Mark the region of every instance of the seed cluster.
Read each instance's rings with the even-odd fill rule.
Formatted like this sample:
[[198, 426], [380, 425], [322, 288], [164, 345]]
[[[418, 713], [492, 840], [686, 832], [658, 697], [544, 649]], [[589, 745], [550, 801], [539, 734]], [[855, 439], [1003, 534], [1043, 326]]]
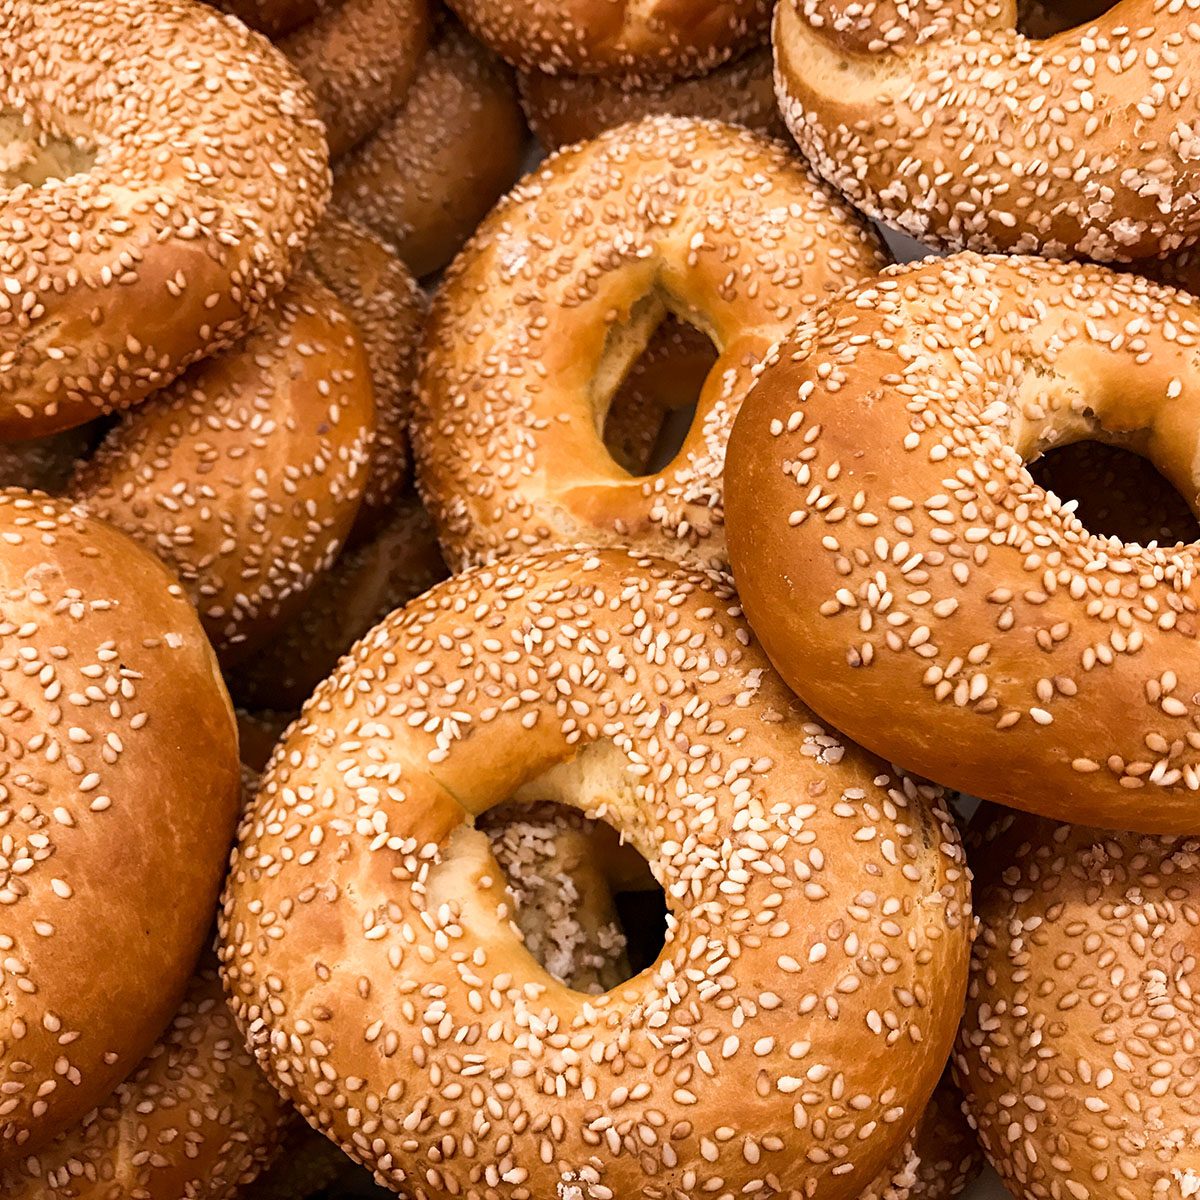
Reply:
[[[0, 1168], [20, 1169], [26, 1147], [83, 1116], [135, 1067], [170, 1018], [194, 964], [216, 895], [239, 801], [235, 726], [208, 642], [181, 589], [161, 566], [115, 530], [64, 504], [14, 490], [0, 493], [0, 893]], [[170, 880], [170, 904], [163, 904], [163, 881]], [[183, 749], [203, 744], [203, 757]]]
[[189, 0], [0, 0], [0, 121], [5, 141], [0, 183], [0, 438], [19, 439], [63, 429], [132, 403], [168, 383], [195, 360], [235, 343], [283, 286], [324, 206], [329, 189], [326, 147], [305, 85], [278, 52], [243, 26]]
[[1196, 1091], [1198, 958], [1196, 930], [1200, 922], [1200, 841], [1103, 832], [1010, 814], [995, 819], [980, 838], [980, 936], [975, 943], [967, 1007], [954, 1059], [971, 1117], [990, 1159], [1014, 1194], [1037, 1198], [1068, 1195], [1083, 1200], [1158, 1200], [1193, 1196], [1200, 1187], [1200, 1096]]
[[1031, 40], [1014, 28], [1016, 6], [996, 0], [868, 0], [783, 0], [775, 15], [777, 82], [783, 115], [801, 148], [819, 172], [864, 211], [935, 246], [1087, 257], [1111, 262], [1164, 256], [1200, 239], [1200, 96], [1193, 84], [1200, 47], [1200, 0], [1120, 0], [1111, 10], [1047, 41]]
[[1085, 528], [1070, 505], [1035, 484], [1025, 464], [1050, 446], [1083, 438], [1121, 440], [1140, 448], [1185, 495], [1197, 495], [1193, 466], [1200, 437], [1200, 300], [1099, 266], [966, 254], [893, 271], [836, 301], [776, 349], [744, 409], [729, 451], [730, 552], [748, 617], [791, 683], [827, 720], [890, 759], [975, 795], [1057, 817], [1082, 816], [1121, 828], [1176, 831], [1192, 827], [1200, 778], [1200, 679], [1189, 667], [1197, 625], [1196, 545], [1128, 544]]
[[[603, 1197], [687, 1193], [731, 1197], [854, 1195], [882, 1168], [937, 1080], [957, 1019], [971, 925], [967, 877], [956, 832], [936, 789], [895, 772], [824, 730], [786, 690], [752, 642], [726, 583], [621, 552], [588, 551], [504, 560], [444, 582], [376, 628], [320, 688], [284, 741], [240, 830], [220, 922], [225, 987], [261, 1064], [303, 1115], [391, 1186], [413, 1196]], [[536, 781], [539, 796], [562, 801], [563, 773], [607, 781], [587, 815], [609, 821], [639, 848], [664, 886], [670, 911], [666, 944], [654, 968], [621, 989], [591, 998], [562, 987], [534, 961], [504, 917], [512, 909], [501, 871], [472, 817]], [[735, 1095], [748, 1101], [736, 1124], [721, 1119]]]
[[[413, 427], [419, 486], [454, 567], [548, 543], [635, 544], [653, 552], [706, 564], [724, 561], [722, 473], [726, 440], [758, 356], [822, 299], [876, 271], [886, 259], [869, 229], [773, 141], [717, 123], [658, 116], [605, 134], [585, 146], [561, 152], [518, 186], [489, 216], [439, 288], [427, 331]], [[635, 479], [615, 463], [601, 441], [605, 413], [623, 375], [669, 310], [709, 333], [721, 353], [700, 397], [693, 425], [679, 454], [661, 471]]]
[[368, 361], [355, 326], [329, 291], [301, 272], [250, 336], [236, 350], [200, 363], [172, 387], [123, 416], [91, 459], [81, 465], [71, 491], [91, 512], [120, 527], [169, 564], [182, 581], [226, 663], [236, 661], [277, 628], [322, 571], [332, 565], [352, 526], [367, 475], [375, 424], [374, 399]]

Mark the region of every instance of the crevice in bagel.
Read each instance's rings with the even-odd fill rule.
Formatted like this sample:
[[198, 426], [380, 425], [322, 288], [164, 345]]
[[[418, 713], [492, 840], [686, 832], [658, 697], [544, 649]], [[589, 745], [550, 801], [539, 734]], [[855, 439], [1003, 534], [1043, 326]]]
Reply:
[[61, 130], [38, 128], [18, 113], [0, 111], [0, 187], [11, 189], [24, 184], [37, 187], [51, 180], [60, 180], [89, 172], [96, 163], [97, 149], [82, 132], [72, 136]]
[[1017, 29], [1023, 35], [1035, 40], [1042, 40], [1095, 20], [1113, 7], [1117, 0], [1019, 0], [1017, 12]]

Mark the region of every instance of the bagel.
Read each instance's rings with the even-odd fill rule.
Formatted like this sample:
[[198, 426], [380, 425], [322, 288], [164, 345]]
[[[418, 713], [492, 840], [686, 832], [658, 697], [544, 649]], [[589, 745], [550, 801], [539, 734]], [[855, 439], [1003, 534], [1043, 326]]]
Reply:
[[332, 294], [308, 276], [298, 276], [265, 319], [237, 349], [198, 365], [168, 391], [124, 415], [95, 453], [78, 467], [70, 494], [93, 513], [118, 526], [166, 561], [182, 581], [225, 665], [234, 663], [284, 624], [320, 573], [332, 564], [353, 523], [362, 495], [374, 426], [374, 402], [367, 359], [355, 328]]
[[318, 13], [314, 19], [282, 39], [279, 47], [313, 89], [318, 114], [324, 124], [331, 158], [336, 159], [376, 128], [381, 118], [401, 105], [415, 76], [430, 34], [430, 18], [426, 0], [345, 0]]
[[1007, 812], [986, 825], [978, 838], [980, 934], [975, 943], [966, 1011], [954, 1055], [955, 1072], [984, 1151], [1015, 1197], [1086, 1196], [1093, 1200], [1175, 1200], [1192, 1195], [1200, 1175], [1200, 1099], [1195, 1086], [1194, 1004], [1197, 912], [1200, 908], [1200, 842], [1063, 825]]
[[609, 128], [650, 115], [671, 115], [713, 119], [744, 126], [771, 136], [787, 136], [774, 94], [772, 53], [768, 45], [702, 76], [679, 80], [643, 80], [638, 78], [551, 74], [535, 69], [517, 74], [521, 103], [531, 128], [548, 150], [592, 138]]
[[1191, 88], [1191, 66], [1200, 52], [1200, 30], [1189, 5], [1121, 0], [1095, 19], [1044, 41], [1032, 41], [1017, 31], [1015, 0], [957, 0], [937, 5], [886, 0], [868, 5], [846, 0], [781, 0], [774, 23], [777, 86], [783, 117], [812, 165], [860, 210], [938, 248], [1030, 252], [1124, 262], [1161, 256], [1200, 239], [1200, 109]]
[[343, 555], [314, 585], [298, 614], [233, 672], [232, 687], [240, 702], [253, 709], [298, 710], [321, 681], [333, 671], [341, 657], [380, 620], [426, 590], [446, 574], [431, 523], [418, 502], [410, 499], [399, 501], [393, 518], [372, 540]]
[[517, 67], [562, 73], [674, 78], [704, 73], [765, 41], [770, 22], [770, 0], [653, 0], [646, 4], [613, 4], [588, 0], [453, 0], [451, 7], [475, 36]]
[[389, 242], [416, 275], [425, 276], [443, 267], [456, 253], [500, 195], [516, 180], [526, 153], [526, 132], [510, 72], [456, 25], [449, 25], [423, 59], [402, 106], [335, 167], [335, 200], [342, 210]]
[[208, 965], [196, 973], [173, 1020], [133, 1072], [101, 1104], [39, 1152], [24, 1157], [10, 1169], [0, 1171], [0, 1187], [8, 1200], [242, 1200], [241, 1185], [249, 1183], [274, 1156], [289, 1110], [246, 1051], [226, 1005], [216, 970]]
[[[669, 1184], [680, 1196], [735, 1194], [763, 1200], [802, 1172], [809, 1200], [855, 1197], [894, 1153], [936, 1084], [958, 1023], [971, 925], [968, 880], [956, 831], [938, 793], [827, 734], [783, 687], [753, 643], [723, 576], [679, 573], [665, 562], [616, 551], [575, 551], [507, 560], [451, 578], [373, 630], [318, 690], [284, 740], [242, 825], [220, 918], [224, 980], [233, 1010], [261, 1065], [307, 1120], [392, 1187], [418, 1200], [449, 1194], [523, 1198], [590, 1193], [648, 1200]], [[540, 968], [508, 924], [504, 878], [473, 818], [506, 798], [584, 805], [613, 822], [662, 879], [670, 909], [666, 942], [655, 964], [622, 987], [596, 997], [569, 990]], [[733, 1125], [729, 1099], [743, 1098]]]
[[[725, 561], [721, 475], [727, 434], [760, 355], [823, 298], [881, 268], [885, 255], [868, 227], [812, 178], [778, 143], [719, 123], [659, 117], [604, 133], [591, 142], [552, 157], [489, 215], [439, 288], [428, 324], [412, 429], [419, 485], [451, 568], [548, 543], [632, 544], [654, 553], [708, 565]], [[720, 352], [698, 401], [695, 419], [676, 458], [654, 474], [635, 478], [617, 464], [601, 442], [605, 414], [622, 378], [668, 312], [707, 333]]]
[[178, 584], [157, 561], [118, 531], [57, 500], [13, 490], [0, 493], [0, 578], [3, 582], [3, 777], [0, 796], [0, 1094], [0, 1170], [14, 1167], [101, 1101], [144, 1056], [177, 1007], [210, 922], [238, 807], [239, 783], [234, 715], [207, 640]]
[[7, 113], [0, 213], [0, 274], [7, 284], [0, 305], [0, 440], [15, 440], [48, 434], [131, 405], [172, 380], [194, 361], [231, 345], [244, 335], [292, 272], [329, 195], [324, 139], [302, 79], [266, 41], [193, 0], [1, 0], [4, 68], [0, 68], [0, 104]]
[[1200, 300], [1099, 266], [966, 254], [902, 268], [840, 297], [775, 349], [740, 416], [729, 446], [728, 532], [731, 562], [748, 617], [787, 680], [825, 719], [891, 761], [973, 795], [1061, 819], [1071, 815], [1098, 825], [1154, 831], [1193, 830], [1200, 819], [1200, 678], [1190, 669], [1197, 545], [1143, 546], [1089, 531], [1059, 498], [1037, 486], [1024, 465], [1048, 447], [1088, 439], [1119, 443], [1142, 454], [1195, 505], [1194, 457], [1200, 432], [1200, 395], [1193, 370], [1200, 338]]
[[368, 475], [353, 532], [359, 539], [370, 536], [387, 520], [410, 477], [408, 426], [426, 304], [424, 295], [406, 266], [367, 229], [331, 211], [318, 228], [309, 245], [306, 266], [332, 292], [348, 313], [361, 337], [369, 361], [375, 401], [376, 427]]

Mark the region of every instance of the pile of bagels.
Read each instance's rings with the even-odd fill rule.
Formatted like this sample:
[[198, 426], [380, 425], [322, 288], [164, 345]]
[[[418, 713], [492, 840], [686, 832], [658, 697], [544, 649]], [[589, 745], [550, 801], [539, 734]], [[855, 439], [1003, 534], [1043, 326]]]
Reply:
[[1200, 0], [445, 0], [0, 0], [0, 1199], [45, 1200], [953, 1200], [1187, 1200], [1200, 1194]]

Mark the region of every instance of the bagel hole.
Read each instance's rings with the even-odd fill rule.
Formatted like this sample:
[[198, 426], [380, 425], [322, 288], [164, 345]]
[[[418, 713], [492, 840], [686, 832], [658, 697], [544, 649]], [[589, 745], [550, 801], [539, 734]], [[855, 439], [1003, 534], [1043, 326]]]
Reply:
[[1073, 28], [1092, 22], [1114, 7], [1117, 0], [1018, 0], [1018, 30], [1027, 37], [1037, 40], [1044, 39]]
[[0, 185], [10, 189], [25, 183], [37, 187], [51, 180], [59, 180], [90, 171], [96, 162], [96, 149], [81, 139], [76, 140], [38, 129], [25, 121], [20, 114], [0, 113]]
[[603, 424], [602, 437], [611, 457], [634, 477], [656, 474], [676, 457], [683, 445], [694, 420], [699, 396], [709, 373], [717, 359], [717, 352], [708, 336], [674, 315], [667, 315], [655, 329], [641, 354], [632, 361], [612, 396]]
[[512, 917], [530, 953], [555, 978], [578, 991], [596, 994], [618, 986], [655, 962], [665, 943], [667, 910], [664, 895], [644, 857], [603, 820], [590, 818], [574, 807], [550, 801], [523, 802], [509, 801], [492, 809], [476, 820], [476, 827], [488, 835], [494, 857], [504, 872], [513, 908]]
[[1028, 466], [1035, 483], [1064, 502], [1076, 501], [1076, 516], [1090, 533], [1142, 545], [1173, 545], [1200, 541], [1200, 525], [1183, 496], [1146, 458], [1124, 447], [1093, 441], [1081, 441], [1048, 450]]

